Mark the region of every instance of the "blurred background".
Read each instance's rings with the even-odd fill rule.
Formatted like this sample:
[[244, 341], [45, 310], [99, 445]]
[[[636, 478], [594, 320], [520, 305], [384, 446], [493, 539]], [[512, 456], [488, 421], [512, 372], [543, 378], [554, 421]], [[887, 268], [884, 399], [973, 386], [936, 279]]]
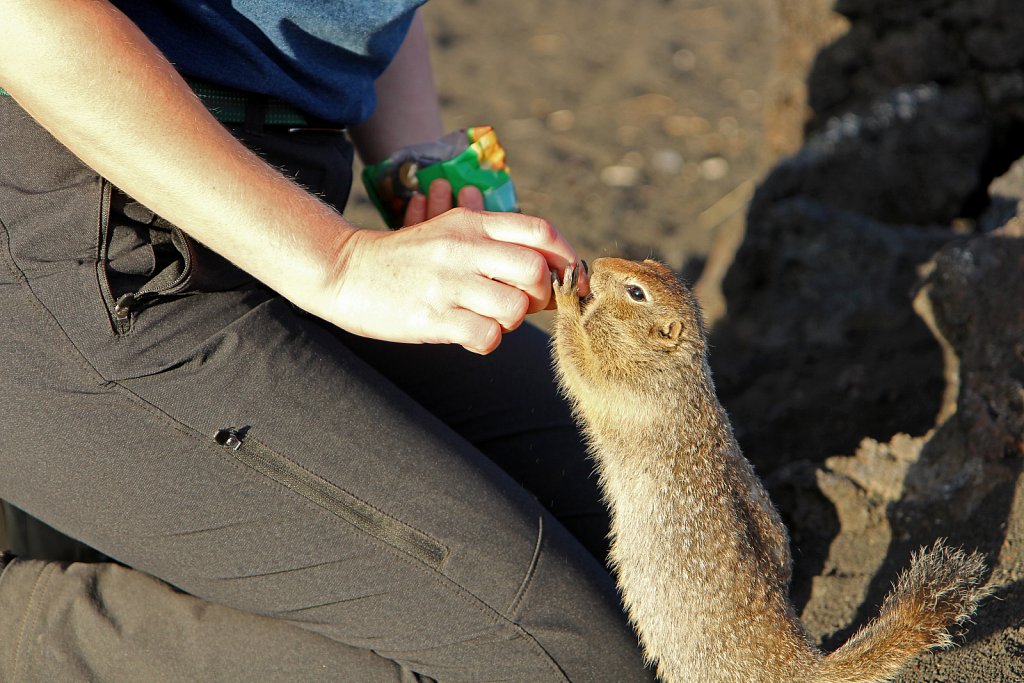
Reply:
[[[845, 22], [822, 2], [798, 3], [783, 18], [779, 0], [634, 0], [584, 5], [566, 0], [519, 0], [512, 4], [477, 0], [437, 0], [423, 9], [433, 41], [433, 63], [447, 130], [477, 125], [494, 125], [506, 149], [523, 211], [544, 217], [564, 232], [586, 260], [603, 254], [662, 260], [696, 281], [718, 241], [726, 252], [737, 245], [743, 214], [756, 182], [779, 156], [797, 150], [805, 116], [804, 76], [819, 43], [840, 32]], [[356, 225], [383, 226], [360, 185], [346, 214]]]

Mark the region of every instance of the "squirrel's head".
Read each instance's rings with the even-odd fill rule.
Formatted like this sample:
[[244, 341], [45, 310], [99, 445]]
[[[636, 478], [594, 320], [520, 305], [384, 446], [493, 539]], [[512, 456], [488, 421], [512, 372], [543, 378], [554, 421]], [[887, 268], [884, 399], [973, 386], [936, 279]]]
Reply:
[[590, 276], [591, 293], [583, 302], [587, 330], [614, 330], [617, 338], [602, 340], [614, 345], [621, 354], [626, 348], [648, 357], [635, 359], [653, 361], [664, 355], [685, 355], [702, 359], [705, 351], [705, 332], [700, 308], [691, 292], [666, 265], [652, 260], [639, 262], [613, 258], [602, 258], [595, 261]]

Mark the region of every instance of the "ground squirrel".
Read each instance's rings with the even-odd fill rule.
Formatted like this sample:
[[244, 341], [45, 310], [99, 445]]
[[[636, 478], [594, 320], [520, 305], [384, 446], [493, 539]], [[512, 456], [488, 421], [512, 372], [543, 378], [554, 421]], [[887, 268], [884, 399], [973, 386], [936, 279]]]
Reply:
[[590, 295], [581, 299], [577, 290], [579, 267], [567, 269], [562, 281], [553, 276], [558, 311], [554, 326], [555, 363], [560, 382], [585, 430], [612, 516], [610, 556], [627, 611], [660, 678], [670, 683], [753, 682], [850, 683], [888, 680], [919, 651], [952, 644], [948, 628], [966, 622], [989, 589], [983, 586], [984, 560], [977, 553], [970, 555], [939, 542], [916, 555], [881, 608], [881, 614], [828, 656], [814, 647], [788, 598], [791, 563], [786, 529], [747, 460], [741, 454], [727, 417], [716, 396], [706, 358], [706, 342], [700, 309], [690, 291], [662, 263], [603, 259], [594, 262]]

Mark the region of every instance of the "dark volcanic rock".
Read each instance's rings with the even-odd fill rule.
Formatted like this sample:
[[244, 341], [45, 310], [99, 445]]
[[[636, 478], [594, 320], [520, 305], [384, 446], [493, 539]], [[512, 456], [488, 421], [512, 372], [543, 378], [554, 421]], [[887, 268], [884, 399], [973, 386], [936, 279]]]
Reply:
[[961, 244], [949, 245], [936, 255], [934, 272], [928, 277], [929, 297], [937, 326], [958, 357], [960, 389], [956, 416], [963, 439], [974, 456], [991, 461], [1024, 457], [1024, 238], [997, 233]]
[[936, 249], [955, 236], [950, 230], [881, 224], [859, 215], [832, 208], [805, 197], [794, 197], [765, 208], [749, 231], [724, 284], [730, 314], [717, 328], [712, 344], [718, 390], [729, 410], [746, 453], [761, 469], [803, 458], [820, 459], [832, 453], [850, 452], [864, 436], [885, 440], [898, 431], [924, 432], [933, 422], [942, 396], [942, 357], [940, 347], [911, 306], [918, 267], [928, 261]]
[[723, 284], [729, 312], [715, 329], [711, 352], [718, 387], [744, 449], [766, 479], [794, 540], [794, 598], [810, 631], [830, 647], [840, 643], [876, 613], [878, 604], [914, 550], [940, 537], [987, 554], [999, 598], [983, 605], [964, 647], [921, 658], [898, 679], [908, 683], [942, 680], [1024, 680], [1024, 625], [1019, 606], [1024, 597], [1024, 235], [1024, 160], [1012, 165], [1024, 152], [1024, 21], [1019, 3], [997, 0], [920, 0], [898, 3], [881, 0], [840, 0], [835, 7], [852, 21], [848, 34], [820, 53], [810, 80], [811, 132], [799, 153], [775, 167], [755, 194], [748, 213], [747, 232]]
[[820, 52], [810, 80], [810, 101], [815, 110], [808, 139], [799, 153], [777, 165], [757, 190], [748, 212], [747, 233], [723, 284], [729, 315], [715, 330], [713, 357], [720, 391], [748, 453], [763, 468], [800, 459], [821, 460], [833, 453], [851, 452], [862, 437], [886, 440], [898, 432], [923, 434], [933, 423], [943, 401], [942, 349], [912, 305], [922, 268], [943, 245], [1001, 226], [1017, 213], [1016, 200], [987, 188], [1024, 150], [1024, 59], [1018, 46], [993, 36], [992, 56], [982, 59], [972, 53], [971, 38], [983, 30], [998, 33], [1022, 20], [1015, 4], [995, 0], [919, 0], [899, 4], [873, 0], [843, 0], [835, 7], [852, 21], [848, 34]]
[[949, 90], [932, 83], [897, 89], [863, 109], [852, 110], [829, 120], [822, 130], [811, 136], [800, 153], [778, 165], [763, 183], [751, 207], [750, 222], [756, 224], [763, 208], [789, 196], [804, 195], [834, 207], [857, 212], [882, 222], [924, 224], [947, 223], [965, 214], [972, 200], [986, 187], [990, 178], [985, 173], [993, 140], [993, 124], [985, 114], [981, 99], [971, 90]]

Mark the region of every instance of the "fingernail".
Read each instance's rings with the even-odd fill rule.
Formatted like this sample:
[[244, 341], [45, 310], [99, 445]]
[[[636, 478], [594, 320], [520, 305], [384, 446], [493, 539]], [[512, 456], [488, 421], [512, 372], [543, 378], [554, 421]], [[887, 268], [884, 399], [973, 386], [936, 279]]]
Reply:
[[589, 267], [586, 261], [582, 259], [581, 258], [580, 262], [586, 274], [589, 276]]

